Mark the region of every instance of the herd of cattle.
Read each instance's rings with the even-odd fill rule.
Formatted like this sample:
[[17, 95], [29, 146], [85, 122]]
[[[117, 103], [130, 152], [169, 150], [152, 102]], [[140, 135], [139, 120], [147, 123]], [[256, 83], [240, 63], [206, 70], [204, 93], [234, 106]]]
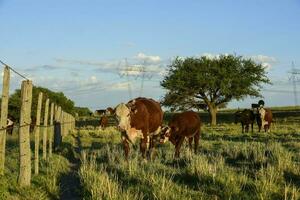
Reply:
[[[121, 103], [114, 108], [106, 108], [106, 114], [100, 118], [100, 127], [105, 128], [108, 123], [108, 118], [106, 115], [113, 115], [116, 119], [118, 124], [117, 127], [121, 133], [124, 150], [125, 158], [128, 159], [130, 148], [130, 144], [133, 144], [140, 137], [140, 150], [144, 159], [150, 159], [154, 156], [153, 151], [158, 144], [162, 144], [169, 140], [175, 147], [175, 158], [179, 157], [180, 153], [180, 149], [186, 137], [189, 143], [189, 146], [192, 150], [192, 144], [194, 140], [194, 150], [196, 154], [199, 142], [201, 126], [201, 121], [198, 113], [191, 111], [187, 111], [173, 115], [167, 126], [163, 126], [163, 112], [159, 103], [152, 99], [139, 97], [130, 101], [127, 103]], [[269, 131], [272, 120], [272, 113], [270, 109], [266, 109], [261, 106], [254, 112], [253, 110], [247, 109], [235, 112], [235, 123], [240, 122], [242, 125], [242, 132], [249, 132], [249, 126], [250, 124], [253, 132], [253, 125], [256, 121], [260, 131], [263, 126], [265, 131]]]

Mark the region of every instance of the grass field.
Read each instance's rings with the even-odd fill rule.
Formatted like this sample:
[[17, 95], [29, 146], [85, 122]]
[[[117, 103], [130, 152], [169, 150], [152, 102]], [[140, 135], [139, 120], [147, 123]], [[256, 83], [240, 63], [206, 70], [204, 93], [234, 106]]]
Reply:
[[[72, 151], [68, 141], [63, 145], [59, 154], [53, 154], [52, 158], [46, 161], [41, 160], [40, 167], [40, 171], [39, 175], [32, 174], [32, 183], [30, 187], [20, 188], [17, 183], [18, 174], [19, 166], [18, 162], [19, 153], [17, 132], [15, 132], [13, 136], [7, 136], [6, 160], [5, 167], [5, 175], [0, 177], [0, 200], [31, 200], [54, 199], [59, 199], [61, 192], [61, 187], [60, 178], [70, 170], [69, 162], [67, 157], [71, 157]], [[34, 147], [33, 139], [31, 139], [31, 147]], [[32, 161], [32, 167], [33, 165], [33, 159]], [[32, 156], [33, 154], [33, 149], [32, 150]], [[40, 156], [42, 153], [40, 151]]]
[[190, 152], [186, 144], [182, 150], [181, 159], [173, 160], [174, 147], [170, 144], [166, 144], [157, 148], [157, 158], [152, 162], [144, 162], [141, 158], [137, 145], [131, 152], [131, 157], [128, 163], [124, 160], [123, 151], [120, 141], [120, 134], [112, 128], [103, 131], [99, 130], [80, 130], [79, 134], [82, 148], [82, 165], [79, 172], [85, 199], [300, 199], [300, 127], [298, 123], [282, 123], [275, 126], [272, 133], [253, 133], [241, 134], [240, 126], [233, 124], [223, 124], [214, 129], [204, 125], [199, 149], [197, 155]]
[[[74, 175], [81, 181], [74, 187], [79, 194], [77, 199], [196, 199], [300, 199], [300, 117], [291, 115], [278, 118], [273, 125], [271, 133], [257, 133], [257, 126], [254, 133], [241, 134], [241, 126], [229, 122], [222, 123], [215, 127], [210, 127], [207, 123], [203, 123], [199, 149], [196, 155], [187, 148], [187, 142], [183, 146], [180, 159], [173, 160], [174, 146], [169, 143], [157, 147], [157, 155], [155, 160], [146, 162], [142, 159], [139, 150], [138, 144], [131, 148], [129, 163], [124, 160], [123, 149], [121, 143], [120, 133], [112, 127], [102, 130], [91, 126], [83, 127], [64, 138], [62, 147], [58, 153], [54, 154], [53, 159], [41, 163], [41, 172], [39, 176], [32, 176], [32, 187], [19, 188], [17, 184], [18, 164], [18, 150], [17, 133], [12, 137], [8, 136], [5, 176], [0, 176], [0, 199], [34, 200], [45, 199], [68, 199], [63, 193], [66, 188], [72, 187]], [[72, 159], [81, 158], [81, 166], [77, 169], [72, 169]], [[61, 181], [65, 178], [71, 177], [70, 181]], [[76, 153], [75, 149], [80, 150], [81, 154]], [[65, 188], [64, 184], [69, 184]]]

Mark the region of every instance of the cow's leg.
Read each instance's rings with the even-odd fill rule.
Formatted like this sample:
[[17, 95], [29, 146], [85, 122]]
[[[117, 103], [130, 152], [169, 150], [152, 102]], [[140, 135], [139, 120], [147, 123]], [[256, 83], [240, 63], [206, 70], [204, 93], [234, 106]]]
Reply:
[[245, 127], [245, 132], [248, 133], [249, 131], [249, 124], [246, 124]]
[[253, 123], [251, 123], [251, 131], [253, 134]]
[[185, 137], [181, 137], [177, 139], [179, 140], [176, 141], [175, 150], [175, 158], [179, 158], [180, 154], [180, 149], [183, 143]]
[[152, 137], [151, 139], [150, 137], [150, 142], [149, 146], [148, 157], [150, 160], [154, 160], [156, 155], [155, 147], [156, 145], [156, 141], [155, 141], [156, 139]]
[[124, 149], [124, 153], [126, 161], [128, 161], [128, 157], [130, 149], [128, 140], [127, 139], [125, 136], [122, 136], [122, 140]]
[[192, 152], [192, 143], [194, 138], [192, 137], [191, 136], [188, 140], [189, 144], [189, 147]]
[[145, 138], [142, 138], [140, 144], [140, 148], [142, 155], [143, 158], [146, 159], [146, 154], [147, 146], [147, 142], [148, 138], [147, 137], [143, 137]]
[[198, 130], [194, 137], [194, 144], [195, 142], [194, 151], [196, 155], [197, 153], [198, 148], [200, 137], [200, 130]]

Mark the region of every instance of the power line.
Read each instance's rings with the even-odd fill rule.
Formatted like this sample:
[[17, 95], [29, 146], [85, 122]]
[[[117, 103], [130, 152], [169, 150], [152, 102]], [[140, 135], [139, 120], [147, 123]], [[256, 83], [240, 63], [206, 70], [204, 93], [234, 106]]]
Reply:
[[13, 68], [2, 61], [0, 59], [0, 63], [5, 66], [7, 67], [14, 72], [14, 73], [27, 80], [30, 80], [27, 78], [23, 75], [14, 69]]
[[295, 68], [294, 62], [292, 62], [292, 70], [289, 72], [291, 75], [289, 79], [290, 80], [292, 81], [293, 86], [293, 90], [294, 96], [295, 106], [299, 105], [298, 104], [298, 99], [297, 84], [297, 75], [299, 75], [300, 73], [300, 71]]

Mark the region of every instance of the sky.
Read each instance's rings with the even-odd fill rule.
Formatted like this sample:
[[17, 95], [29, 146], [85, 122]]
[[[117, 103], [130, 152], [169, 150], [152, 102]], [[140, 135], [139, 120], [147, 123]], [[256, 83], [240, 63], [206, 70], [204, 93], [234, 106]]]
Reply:
[[[166, 91], [160, 87], [160, 82], [165, 74], [167, 67], [175, 57], [202, 56], [214, 57], [221, 54], [234, 54], [250, 58], [267, 67], [269, 77], [274, 85], [264, 85], [262, 93], [267, 106], [295, 105], [295, 98], [293, 92], [293, 85], [289, 78], [293, 61], [295, 67], [300, 69], [300, 0], [234, 0], [212, 0], [208, 1], [194, 0], [176, 1], [172, 0], [133, 0], [129, 1], [123, 0], [98, 1], [94, 0], [53, 0], [49, 1], [27, 0], [0, 0], [0, 59], [33, 81], [35, 85], [49, 88], [54, 91], [61, 91], [78, 106], [88, 107], [93, 110], [113, 106], [139, 96], [151, 97], [157, 100], [161, 99]], [[258, 98], [246, 98], [240, 101], [233, 101], [228, 104], [229, 108], [248, 107], [259, 100]], [[21, 79], [18, 75], [12, 74], [11, 81], [11, 92], [20, 87]], [[300, 92], [300, 85], [298, 81], [297, 86]], [[300, 100], [299, 93], [298, 104]]]

